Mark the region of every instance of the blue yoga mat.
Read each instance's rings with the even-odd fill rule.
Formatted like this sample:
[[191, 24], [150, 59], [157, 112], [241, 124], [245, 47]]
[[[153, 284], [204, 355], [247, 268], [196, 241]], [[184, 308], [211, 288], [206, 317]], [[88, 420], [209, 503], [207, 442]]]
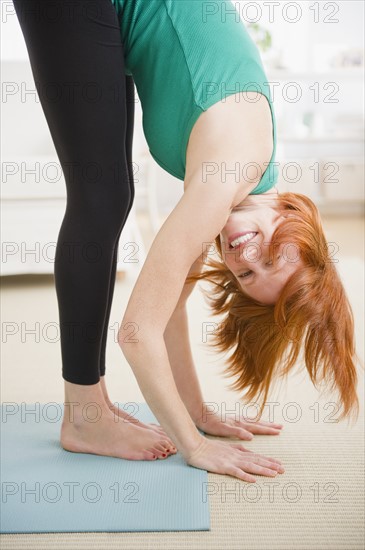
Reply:
[[[20, 403], [3, 403], [1, 407], [1, 473], [2, 491], [0, 532], [5, 533], [166, 531], [210, 530], [209, 503], [207, 497], [207, 472], [187, 465], [179, 452], [164, 460], [150, 461], [136, 461], [65, 451], [60, 444], [59, 439], [64, 403]], [[143, 422], [158, 422], [146, 403], [133, 403], [139, 408], [134, 414], [127, 404], [119, 403], [120, 407]]]

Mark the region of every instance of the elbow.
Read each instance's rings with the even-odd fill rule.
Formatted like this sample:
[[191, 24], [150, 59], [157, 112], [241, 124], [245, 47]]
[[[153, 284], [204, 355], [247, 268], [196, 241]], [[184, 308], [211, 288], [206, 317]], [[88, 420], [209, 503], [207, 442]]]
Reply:
[[129, 326], [124, 325], [118, 330], [117, 339], [118, 344], [123, 354], [127, 358], [132, 357], [134, 352], [138, 352], [140, 342], [137, 335], [138, 332], [135, 327], [133, 323], [127, 325]]
[[141, 319], [139, 317], [133, 320], [129, 317], [124, 316], [117, 335], [117, 341], [120, 348], [127, 360], [139, 355], [159, 341], [163, 341], [163, 330], [158, 328], [158, 326]]
[[124, 355], [127, 359], [139, 350], [141, 344], [140, 331], [141, 323], [138, 318], [133, 320], [129, 317], [124, 316], [117, 334], [117, 340], [118, 344]]

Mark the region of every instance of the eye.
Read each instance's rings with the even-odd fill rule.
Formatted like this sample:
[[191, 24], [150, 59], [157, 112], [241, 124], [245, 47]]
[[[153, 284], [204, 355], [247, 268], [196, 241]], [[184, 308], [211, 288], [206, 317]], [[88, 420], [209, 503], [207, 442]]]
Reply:
[[[267, 265], [273, 265], [273, 261], [271, 259], [268, 263], [267, 261]], [[277, 258], [276, 256], [277, 261], [280, 260], [281, 257], [280, 254], [277, 254]]]
[[240, 278], [245, 278], [249, 277], [252, 272], [253, 271], [250, 271], [246, 272], [238, 276]]

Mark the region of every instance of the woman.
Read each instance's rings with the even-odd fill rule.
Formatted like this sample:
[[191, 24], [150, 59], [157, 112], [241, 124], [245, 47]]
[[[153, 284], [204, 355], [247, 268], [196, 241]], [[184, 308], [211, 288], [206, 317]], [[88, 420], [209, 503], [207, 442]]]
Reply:
[[[326, 377], [339, 388], [346, 415], [357, 406], [351, 311], [342, 287], [331, 264], [316, 209], [307, 197], [291, 194], [278, 195], [275, 186], [278, 174], [275, 164], [276, 128], [269, 87], [257, 50], [229, 0], [217, 4], [200, 0], [77, 0], [13, 0], [27, 46], [38, 93], [65, 176], [67, 191], [67, 205], [57, 244], [55, 278], [60, 317], [63, 376], [65, 383], [65, 410], [60, 441], [65, 450], [114, 456], [134, 460], [163, 458], [179, 450], [189, 465], [255, 482], [254, 474], [273, 476], [284, 471], [280, 461], [247, 451], [241, 444], [206, 439], [196, 427], [209, 434], [251, 439], [253, 434], [279, 434], [282, 424], [225, 420], [206, 412], [190, 352], [185, 304], [196, 279], [210, 277], [218, 293], [213, 305], [216, 312], [228, 312], [218, 344], [223, 349], [236, 346], [229, 365], [238, 389], [249, 388], [249, 398], [268, 385], [289, 342], [282, 331], [296, 323], [300, 336], [308, 323], [310, 330], [306, 338], [307, 366], [313, 381], [318, 378], [317, 364], [322, 360]], [[184, 181], [184, 194], [156, 236], [131, 295], [118, 334], [118, 340], [148, 404], [163, 427], [133, 422], [133, 418], [111, 404], [104, 381], [106, 338], [115, 277], [118, 239], [134, 199], [132, 152], [134, 81], [143, 108], [143, 127], [152, 156], [166, 170]], [[93, 402], [100, 412], [96, 422], [90, 422], [82, 412]], [[209, 245], [215, 241], [221, 262], [211, 262]], [[100, 253], [89, 260], [83, 249], [91, 242]], [[293, 364], [300, 343], [296, 341], [287, 369]], [[208, 272], [201, 271], [206, 262], [214, 268]], [[289, 240], [295, 250], [282, 250]], [[326, 338], [329, 334], [339, 339], [329, 343]], [[56, 82], [58, 95], [49, 94]], [[116, 415], [128, 422], [115, 422]], [[254, 244], [259, 254], [251, 256]], [[272, 255], [277, 240], [280, 246]]]

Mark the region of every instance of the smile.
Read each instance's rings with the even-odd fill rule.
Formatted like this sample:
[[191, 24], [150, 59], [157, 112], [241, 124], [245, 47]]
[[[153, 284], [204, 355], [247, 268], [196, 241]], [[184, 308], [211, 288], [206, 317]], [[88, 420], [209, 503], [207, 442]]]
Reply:
[[245, 244], [253, 239], [258, 233], [259, 232], [246, 232], [242, 233], [236, 234], [230, 237], [229, 242], [230, 247], [235, 248], [241, 244]]

